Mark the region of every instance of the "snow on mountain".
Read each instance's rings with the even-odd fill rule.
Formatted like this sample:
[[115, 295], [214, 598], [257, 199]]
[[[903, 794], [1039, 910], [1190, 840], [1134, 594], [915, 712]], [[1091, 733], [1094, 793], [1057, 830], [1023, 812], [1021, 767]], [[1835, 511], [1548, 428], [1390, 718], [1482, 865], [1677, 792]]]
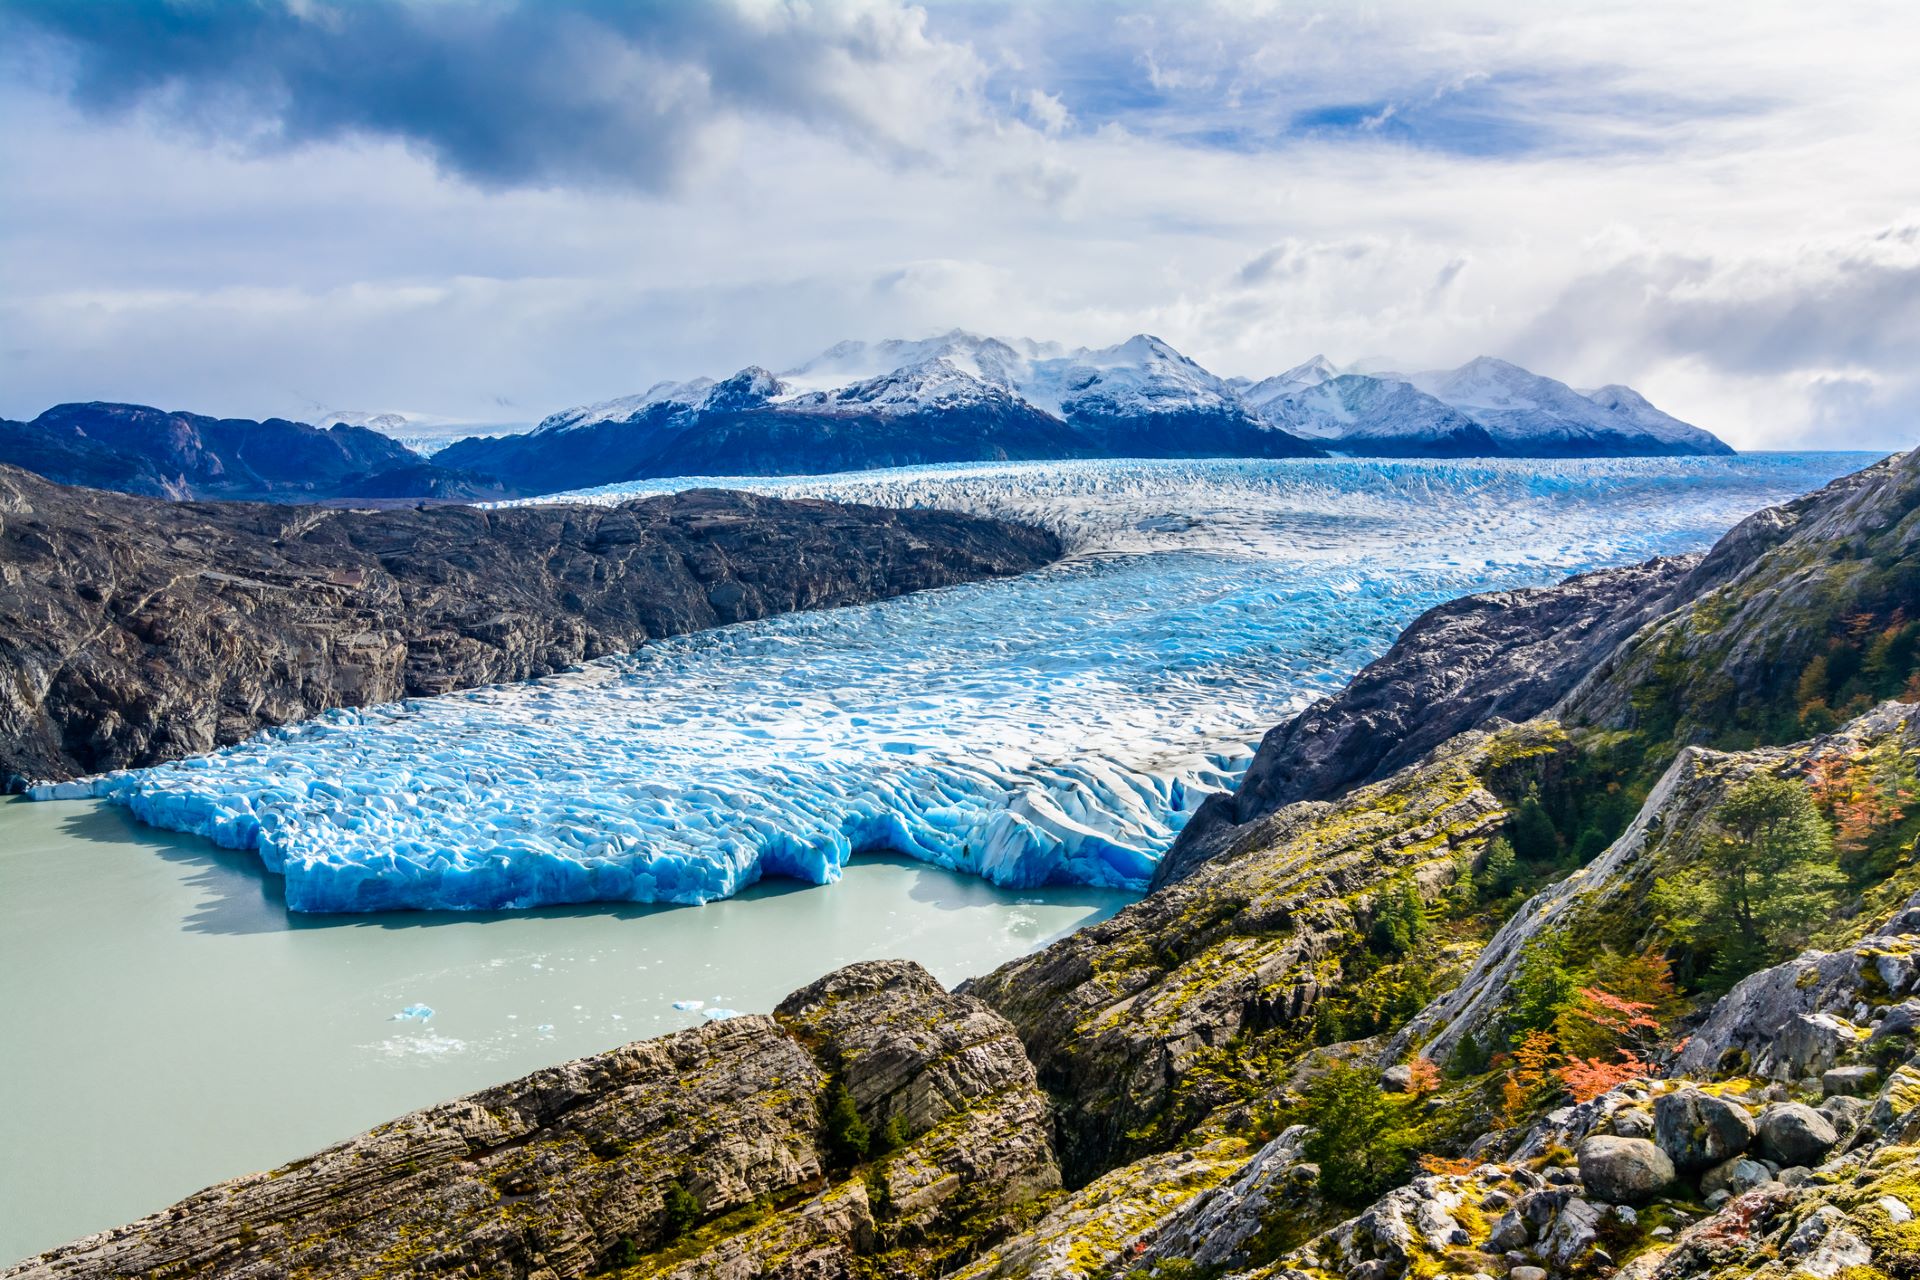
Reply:
[[1268, 405], [1339, 376], [1340, 370], [1323, 355], [1316, 356], [1280, 374], [1257, 381], [1246, 379], [1235, 380], [1241, 399], [1258, 415], [1264, 417], [1263, 411]]
[[1344, 452], [1394, 456], [1483, 456], [1501, 452], [1485, 428], [1467, 415], [1403, 381], [1348, 374], [1324, 380], [1268, 402], [1261, 411], [1268, 422]]
[[715, 384], [712, 378], [698, 377], [684, 382], [658, 381], [642, 393], [560, 411], [542, 420], [535, 430], [543, 432], [556, 432], [608, 422], [627, 421], [658, 404], [697, 405]]
[[1209, 412], [1244, 410], [1236, 390], [1158, 337], [1140, 333], [1119, 344], [1101, 349], [1082, 348], [1060, 357], [1032, 362], [1028, 382], [1020, 388], [1025, 399], [1063, 418], [1085, 413], [1109, 417], [1140, 413], [1162, 414], [1197, 410]]
[[984, 336], [956, 328], [942, 335], [919, 341], [890, 339], [878, 342], [844, 341], [780, 376], [783, 382], [798, 393], [832, 391], [939, 360], [982, 381], [1017, 391], [1029, 379], [1032, 362], [1057, 358], [1064, 353], [1058, 344]]
[[844, 386], [793, 396], [780, 402], [785, 407], [831, 412], [897, 415], [958, 410], [990, 403], [1017, 403], [1020, 398], [1012, 385], [996, 376], [983, 372], [978, 362], [965, 357], [942, 354]]
[[1510, 451], [1567, 454], [1604, 454], [1663, 452], [1732, 452], [1715, 437], [1667, 417], [1627, 388], [1603, 388], [1604, 399], [1590, 399], [1564, 384], [1493, 357], [1479, 357], [1455, 369], [1419, 373], [1407, 378], [1415, 387], [1462, 411], [1486, 428], [1495, 441]]
[[411, 424], [405, 415], [389, 412], [349, 411], [329, 410], [314, 416], [312, 425], [324, 430], [335, 425], [355, 426], [377, 431], [392, 436], [398, 437], [408, 432]]
[[1725, 446], [1711, 433], [1675, 418], [1658, 409], [1632, 388], [1617, 384], [1577, 393], [1596, 404], [1629, 420], [1640, 430], [1661, 441], [1678, 445], [1698, 445], [1703, 452], [1718, 452]]

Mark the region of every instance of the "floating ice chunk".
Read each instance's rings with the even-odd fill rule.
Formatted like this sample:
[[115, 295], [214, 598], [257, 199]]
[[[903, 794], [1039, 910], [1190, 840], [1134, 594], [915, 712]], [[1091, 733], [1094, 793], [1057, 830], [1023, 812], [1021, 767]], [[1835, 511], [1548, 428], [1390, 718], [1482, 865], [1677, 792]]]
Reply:
[[695, 1011], [702, 1008], [705, 1002], [697, 999], [673, 1001], [673, 1008], [680, 1011]]
[[408, 1005], [393, 1016], [390, 1020], [397, 1021], [411, 1020], [424, 1023], [434, 1017], [435, 1009], [420, 1002]]
[[738, 1011], [725, 1008], [709, 1008], [704, 1011], [702, 1016], [709, 1021], [725, 1020], [742, 1016]]

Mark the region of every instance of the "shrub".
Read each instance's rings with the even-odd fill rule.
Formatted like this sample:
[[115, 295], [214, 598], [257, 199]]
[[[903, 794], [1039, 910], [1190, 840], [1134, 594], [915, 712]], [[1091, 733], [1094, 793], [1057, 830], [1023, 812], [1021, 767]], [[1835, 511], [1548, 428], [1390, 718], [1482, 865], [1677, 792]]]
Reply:
[[1407, 1119], [1405, 1103], [1384, 1093], [1372, 1069], [1337, 1063], [1304, 1090], [1303, 1117], [1313, 1128], [1303, 1144], [1303, 1153], [1319, 1166], [1319, 1189], [1330, 1200], [1352, 1206], [1368, 1203], [1407, 1174], [1418, 1139]]
[[841, 1165], [851, 1165], [857, 1163], [866, 1156], [871, 1144], [871, 1132], [859, 1114], [851, 1094], [843, 1083], [836, 1083], [831, 1091], [826, 1119], [826, 1136], [830, 1155]]
[[678, 1181], [674, 1180], [668, 1183], [663, 1195], [663, 1233], [666, 1240], [671, 1241], [681, 1238], [697, 1223], [702, 1212], [702, 1207], [698, 1198]]

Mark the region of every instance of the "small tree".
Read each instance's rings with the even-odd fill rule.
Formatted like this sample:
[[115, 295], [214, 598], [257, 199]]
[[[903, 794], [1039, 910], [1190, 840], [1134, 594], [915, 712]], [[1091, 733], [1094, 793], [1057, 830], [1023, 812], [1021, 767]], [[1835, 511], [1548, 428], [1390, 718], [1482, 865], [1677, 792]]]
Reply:
[[674, 1180], [668, 1183], [663, 1195], [663, 1233], [666, 1240], [671, 1241], [681, 1238], [696, 1224], [702, 1212], [702, 1206], [698, 1198], [678, 1181]]
[[1531, 863], [1552, 862], [1559, 854], [1559, 834], [1539, 795], [1537, 786], [1532, 786], [1517, 808], [1511, 825], [1511, 844], [1519, 859]]
[[1781, 958], [1804, 942], [1809, 931], [1836, 910], [1843, 879], [1834, 861], [1831, 835], [1805, 782], [1759, 773], [1732, 789], [1715, 814], [1716, 831], [1705, 840], [1700, 858], [1683, 874], [1657, 882], [1654, 901], [1666, 924], [1696, 955], [1708, 959], [1717, 978], [1725, 984]]
[[842, 1165], [851, 1165], [857, 1163], [866, 1156], [871, 1144], [871, 1132], [859, 1114], [852, 1095], [843, 1083], [836, 1083], [831, 1091], [826, 1119], [826, 1134], [830, 1154]]
[[1479, 873], [1479, 884], [1486, 897], [1499, 898], [1512, 891], [1518, 880], [1516, 852], [1510, 840], [1503, 836], [1494, 839], [1489, 845]]
[[1510, 985], [1512, 1022], [1515, 1028], [1524, 1031], [1543, 1031], [1553, 1026], [1561, 1011], [1574, 996], [1579, 983], [1567, 963], [1567, 939], [1557, 932], [1548, 932], [1534, 939], [1523, 951]]
[[1625, 955], [1604, 950], [1581, 972], [1575, 989], [1553, 1021], [1553, 1030], [1562, 1050], [1570, 1055], [1604, 1060], [1620, 1052], [1635, 1057], [1653, 1052], [1663, 1035], [1665, 1020], [1675, 1012], [1678, 1004], [1670, 963], [1656, 951]]
[[1377, 953], [1389, 956], [1402, 956], [1411, 951], [1427, 932], [1428, 920], [1425, 905], [1411, 876], [1402, 875], [1382, 890], [1377, 901], [1369, 942]]
[[1302, 1118], [1313, 1127], [1303, 1144], [1303, 1153], [1319, 1166], [1319, 1188], [1330, 1200], [1349, 1205], [1366, 1204], [1407, 1173], [1416, 1139], [1405, 1123], [1401, 1104], [1384, 1093], [1373, 1070], [1338, 1063], [1306, 1087]]
[[877, 1154], [890, 1154], [904, 1148], [911, 1139], [911, 1134], [905, 1115], [897, 1112], [883, 1127], [877, 1147]]

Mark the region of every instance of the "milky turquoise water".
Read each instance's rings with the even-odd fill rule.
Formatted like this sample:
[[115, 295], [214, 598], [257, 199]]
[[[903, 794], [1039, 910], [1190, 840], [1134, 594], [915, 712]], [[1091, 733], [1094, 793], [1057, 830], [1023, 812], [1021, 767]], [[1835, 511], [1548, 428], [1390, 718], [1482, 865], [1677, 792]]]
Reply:
[[[287, 913], [276, 881], [260, 874], [254, 857], [138, 826], [124, 811], [92, 801], [41, 803], [0, 799], [0, 1263], [149, 1213], [209, 1183], [290, 1160], [406, 1111], [573, 1057], [699, 1023], [707, 1007], [765, 1013], [790, 991], [837, 966], [866, 958], [913, 957], [950, 985], [1116, 910], [1127, 895], [1089, 888], [1007, 893], [977, 878], [909, 862], [862, 860], [829, 892], [777, 881], [708, 907], [602, 906], [500, 916], [431, 914], [303, 918]], [[424, 1022], [394, 1016], [422, 1003], [435, 1012]]]

